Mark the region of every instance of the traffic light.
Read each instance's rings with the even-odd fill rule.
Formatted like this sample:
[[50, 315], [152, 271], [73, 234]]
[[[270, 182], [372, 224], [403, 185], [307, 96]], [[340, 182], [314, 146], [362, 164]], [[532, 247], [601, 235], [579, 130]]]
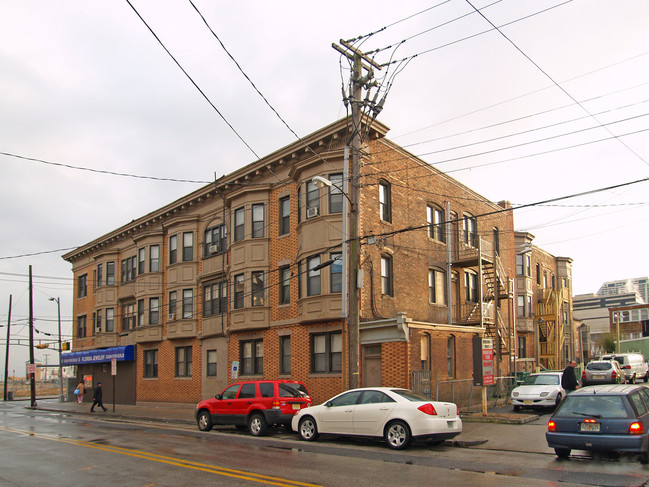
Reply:
[[61, 350], [64, 351], [66, 351], [70, 350], [70, 343], [68, 342], [62, 342], [61, 346]]
[[49, 348], [49, 344], [38, 344], [34, 346], [38, 349], [44, 349]]

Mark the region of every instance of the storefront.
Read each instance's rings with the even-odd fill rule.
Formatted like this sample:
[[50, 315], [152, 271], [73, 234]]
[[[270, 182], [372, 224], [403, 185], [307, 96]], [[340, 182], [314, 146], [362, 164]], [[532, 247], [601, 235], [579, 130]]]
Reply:
[[135, 349], [133, 345], [122, 346], [66, 353], [61, 355], [61, 365], [66, 366], [73, 365], [77, 366], [77, 383], [83, 380], [87, 390], [86, 397], [89, 401], [92, 397], [92, 391], [98, 382], [102, 382], [103, 398], [105, 405], [113, 403], [136, 404], [136, 372]]

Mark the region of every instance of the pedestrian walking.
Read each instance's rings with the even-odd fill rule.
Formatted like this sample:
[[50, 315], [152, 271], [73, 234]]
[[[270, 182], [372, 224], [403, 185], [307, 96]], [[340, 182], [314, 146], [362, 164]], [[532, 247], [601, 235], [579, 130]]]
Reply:
[[108, 409], [104, 407], [103, 400], [103, 393], [101, 385], [101, 382], [98, 382], [97, 385], [94, 390], [93, 399], [93, 403], [91, 407], [90, 412], [94, 412], [94, 408], [98, 405], [100, 407], [105, 411]]
[[80, 381], [75, 390], [75, 395], [77, 396], [77, 400], [78, 404], [82, 404], [85, 392], [85, 386], [83, 381]]
[[561, 381], [561, 385], [566, 392], [567, 395], [579, 388], [579, 385], [575, 373], [576, 361], [572, 360], [566, 367], [563, 372]]

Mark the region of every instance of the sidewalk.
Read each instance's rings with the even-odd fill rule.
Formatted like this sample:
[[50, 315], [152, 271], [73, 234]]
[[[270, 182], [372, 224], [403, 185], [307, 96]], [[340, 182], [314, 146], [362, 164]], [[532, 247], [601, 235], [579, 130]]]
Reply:
[[[554, 454], [553, 450], [548, 448], [545, 439], [546, 421], [539, 421], [538, 415], [513, 413], [509, 405], [488, 411], [487, 417], [477, 414], [462, 416], [464, 431], [450, 442], [455, 446], [459, 447], [491, 450]], [[95, 407], [95, 413], [90, 413], [91, 402], [84, 402], [81, 406], [74, 402], [59, 403], [57, 398], [42, 398], [37, 401], [35, 409], [91, 416], [99, 418], [115, 418], [148, 421], [158, 424], [178, 424], [196, 427], [194, 416], [195, 404], [175, 403], [140, 402], [135, 405], [116, 404], [114, 413], [112, 404], [106, 403], [107, 412]]]

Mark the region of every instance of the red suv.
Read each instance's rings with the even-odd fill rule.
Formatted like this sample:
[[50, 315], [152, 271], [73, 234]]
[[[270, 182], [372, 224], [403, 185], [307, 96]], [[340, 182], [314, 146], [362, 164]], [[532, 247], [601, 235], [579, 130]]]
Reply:
[[196, 407], [195, 416], [200, 431], [210, 431], [214, 425], [234, 425], [238, 429], [242, 430], [247, 428], [253, 436], [261, 436], [265, 434], [270, 426], [281, 425], [290, 430], [292, 418], [296, 412], [303, 408], [311, 406], [311, 399], [304, 384], [298, 381], [286, 380], [252, 380], [236, 382], [226, 388], [221, 394], [217, 394], [215, 398], [202, 401]]

